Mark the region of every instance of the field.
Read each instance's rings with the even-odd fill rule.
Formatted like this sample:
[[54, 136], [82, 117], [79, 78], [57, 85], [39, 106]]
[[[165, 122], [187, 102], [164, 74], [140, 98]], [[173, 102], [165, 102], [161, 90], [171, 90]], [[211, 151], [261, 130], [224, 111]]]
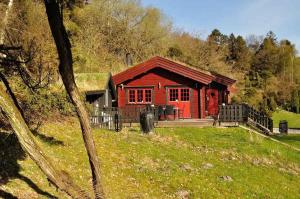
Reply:
[[287, 120], [288, 122], [288, 127], [291, 128], [300, 128], [300, 114], [295, 114], [297, 113], [290, 112], [283, 110], [278, 110], [273, 113], [272, 117], [274, 125], [274, 127], [278, 127], [279, 125], [279, 121], [282, 120]]
[[[108, 198], [182, 198], [185, 194], [189, 198], [300, 198], [300, 153], [287, 147], [240, 128], [159, 128], [154, 135], [141, 135], [138, 129], [126, 129], [119, 133], [102, 130], [95, 130], [94, 134], [99, 156], [101, 160], [104, 188]], [[73, 119], [59, 123], [53, 122], [45, 125], [36, 137], [37, 140], [58, 167], [68, 171], [75, 181], [86, 190], [91, 191], [89, 184], [91, 179], [78, 123]], [[0, 188], [0, 198], [6, 196], [24, 198], [47, 198], [51, 197], [66, 198], [65, 194], [49, 185], [45, 177], [39, 170], [35, 164], [18, 149], [16, 150], [17, 145], [12, 136], [1, 136], [2, 144], [4, 139], [11, 141], [0, 152], [9, 164], [9, 181], [2, 180]]]
[[281, 134], [272, 136], [274, 138], [282, 142], [284, 142], [290, 145], [300, 149], [300, 134], [292, 134], [284, 135]]

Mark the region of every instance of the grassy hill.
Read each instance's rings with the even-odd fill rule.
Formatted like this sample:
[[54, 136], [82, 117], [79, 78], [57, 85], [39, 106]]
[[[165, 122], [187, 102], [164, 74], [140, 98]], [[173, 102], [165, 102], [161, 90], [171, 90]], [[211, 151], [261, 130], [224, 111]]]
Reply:
[[[108, 198], [177, 198], [188, 193], [190, 198], [300, 198], [300, 192], [299, 186], [300, 180], [300, 153], [255, 134], [239, 128], [205, 128], [201, 129], [195, 128], [162, 128], [156, 130], [155, 135], [141, 135], [138, 129], [126, 129], [121, 133], [117, 133], [100, 130], [95, 130], [94, 133], [97, 149], [101, 160], [103, 181]], [[88, 168], [87, 159], [80, 132], [79, 124], [74, 119], [59, 123], [50, 123], [45, 125], [37, 137], [38, 142], [53, 159], [55, 165], [68, 171], [75, 181], [85, 189], [91, 191], [87, 183], [92, 181]], [[46, 178], [31, 160], [17, 153], [13, 148], [17, 143], [13, 142], [1, 153], [9, 153], [9, 161], [11, 165], [10, 179], [0, 186], [0, 199], [4, 194], [21, 198], [46, 198], [52, 196], [66, 198], [65, 194], [48, 185]]]
[[273, 113], [272, 117], [274, 125], [274, 127], [278, 127], [279, 125], [279, 121], [282, 120], [287, 120], [288, 122], [288, 127], [291, 128], [300, 128], [300, 114], [295, 114], [297, 113], [290, 112], [283, 110], [278, 110]]

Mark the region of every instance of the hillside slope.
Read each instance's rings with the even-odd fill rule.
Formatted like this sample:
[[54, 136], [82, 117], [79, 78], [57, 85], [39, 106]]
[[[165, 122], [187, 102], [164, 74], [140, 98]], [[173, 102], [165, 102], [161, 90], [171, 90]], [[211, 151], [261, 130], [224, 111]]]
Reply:
[[280, 120], [287, 120], [288, 122], [288, 127], [291, 128], [300, 128], [300, 114], [295, 114], [297, 113], [290, 112], [283, 110], [278, 110], [273, 113], [272, 117], [274, 125], [274, 127], [278, 127], [279, 125]]
[[[108, 198], [179, 198], [185, 194], [192, 198], [300, 198], [299, 186], [300, 180], [300, 153], [239, 128], [218, 129], [214, 128], [174, 128], [156, 129], [156, 134], [149, 136], [141, 135], [138, 129], [126, 129], [121, 133], [117, 133], [100, 130], [94, 130], [96, 144], [101, 161], [105, 188]], [[81, 137], [79, 124], [74, 119], [59, 123], [50, 123], [44, 126], [37, 138], [39, 144], [43, 146], [47, 152], [54, 160], [55, 165], [68, 171], [78, 184], [87, 190], [92, 191], [87, 183], [91, 181], [86, 155]], [[0, 185], [0, 197], [7, 195], [23, 198], [46, 198], [52, 196], [67, 198], [63, 193], [50, 186], [44, 176], [29, 158], [24, 158], [17, 153], [12, 144], [1, 153], [10, 153], [9, 157], [11, 166], [16, 168], [10, 172], [10, 178], [8, 182], [2, 181]]]

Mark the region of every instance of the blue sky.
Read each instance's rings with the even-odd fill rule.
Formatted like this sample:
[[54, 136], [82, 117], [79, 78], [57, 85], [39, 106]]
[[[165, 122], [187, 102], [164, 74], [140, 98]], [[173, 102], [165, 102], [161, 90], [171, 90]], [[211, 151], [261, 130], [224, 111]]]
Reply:
[[246, 36], [251, 34], [260, 35], [265, 35], [270, 30], [274, 31], [279, 40], [284, 39], [288, 39], [295, 44], [298, 51], [300, 51], [300, 0], [141, 0], [143, 6], [152, 6], [160, 8], [166, 16], [170, 18], [176, 28], [180, 28], [186, 31], [197, 34], [204, 38], [215, 28], [219, 29], [223, 33], [228, 34], [233, 33], [236, 35]]

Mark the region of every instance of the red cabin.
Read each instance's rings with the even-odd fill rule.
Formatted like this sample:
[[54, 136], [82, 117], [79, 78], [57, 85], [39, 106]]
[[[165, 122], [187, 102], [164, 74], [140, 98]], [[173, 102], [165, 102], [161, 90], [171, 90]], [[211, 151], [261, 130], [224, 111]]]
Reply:
[[235, 80], [215, 73], [205, 71], [205, 72], [197, 70], [179, 63], [160, 57], [155, 57], [143, 63], [139, 64], [113, 76], [113, 80], [116, 86], [118, 107], [122, 108], [125, 107], [151, 105], [159, 106], [172, 105], [181, 112], [181, 118], [204, 118], [208, 116], [213, 116], [218, 114], [218, 105], [225, 103], [226, 105], [228, 103], [229, 91], [230, 87], [235, 83]]

